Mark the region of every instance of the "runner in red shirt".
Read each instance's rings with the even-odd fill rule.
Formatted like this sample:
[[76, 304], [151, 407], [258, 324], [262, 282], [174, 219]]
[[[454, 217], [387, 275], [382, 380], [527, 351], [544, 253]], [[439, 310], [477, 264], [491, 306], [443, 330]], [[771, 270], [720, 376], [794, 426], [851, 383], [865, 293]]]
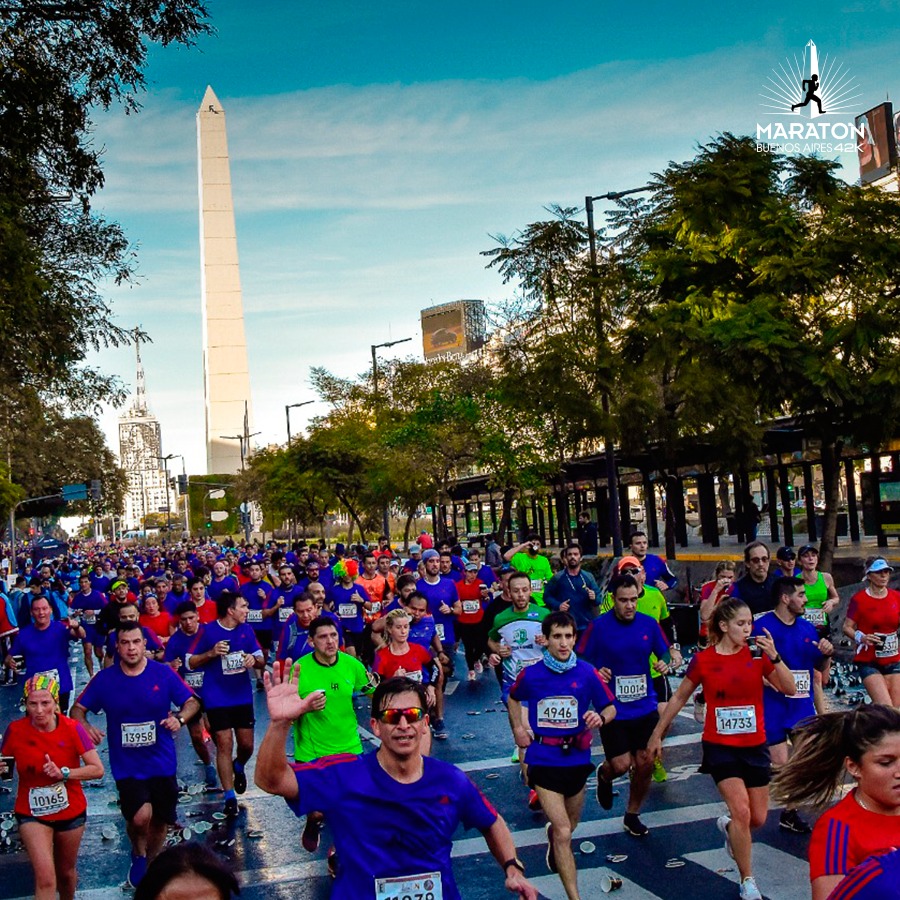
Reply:
[[19, 780], [15, 809], [20, 835], [34, 870], [37, 889], [34, 896], [59, 896], [65, 900], [74, 897], [77, 884], [76, 862], [85, 827], [86, 801], [80, 781], [101, 778], [105, 771], [93, 743], [82, 727], [58, 711], [59, 682], [45, 675], [34, 675], [25, 684], [26, 717], [11, 722], [6, 732], [0, 752], [5, 759], [0, 759], [0, 778], [11, 778], [13, 774], [7, 758], [12, 758]]
[[647, 747], [650, 753], [659, 755], [666, 730], [698, 686], [702, 686], [707, 708], [703, 735], [703, 760], [701, 771], [711, 774], [730, 812], [718, 819], [717, 826], [725, 836], [726, 848], [735, 860], [740, 874], [740, 900], [763, 900], [752, 874], [751, 859], [751, 830], [765, 824], [768, 807], [768, 785], [770, 778], [770, 761], [763, 717], [763, 681], [789, 696], [797, 692], [794, 678], [779, 654], [769, 632], [754, 638], [755, 645], [748, 646], [753, 624], [752, 614], [744, 602], [736, 598], [727, 598], [712, 611], [709, 624], [710, 647], [695, 655], [679, 688], [664, 709]]
[[809, 853], [812, 900], [825, 900], [852, 868], [871, 856], [900, 846], [900, 711], [874, 703], [849, 712], [829, 713], [800, 724], [794, 733], [795, 754], [776, 774], [773, 785], [773, 799], [791, 806], [828, 803], [843, 782], [845, 770], [858, 783], [853, 790], [821, 816], [813, 830]]
[[487, 587], [478, 577], [479, 566], [474, 563], [467, 563], [464, 580], [456, 583], [456, 589], [461, 605], [461, 611], [456, 621], [456, 631], [463, 644], [467, 665], [469, 681], [474, 681], [483, 670], [482, 658], [487, 654], [487, 636], [483, 625], [484, 611], [487, 603], [491, 598]]
[[386, 618], [385, 634], [388, 640], [387, 645], [376, 653], [373, 671], [385, 679], [403, 676], [425, 684], [430, 708], [435, 704], [435, 692], [433, 681], [434, 660], [429, 651], [419, 644], [409, 642], [410, 614], [404, 609], [396, 609], [391, 611]]
[[170, 615], [160, 608], [158, 598], [154, 593], [146, 597], [143, 602], [143, 611], [139, 619], [140, 624], [148, 629], [158, 637], [160, 643], [164, 646], [175, 628], [175, 624]]
[[887, 587], [893, 569], [881, 556], [868, 560], [865, 572], [869, 585], [851, 597], [842, 632], [856, 642], [855, 662], [864, 685], [873, 702], [890, 706], [900, 706], [900, 643], [897, 638], [900, 627], [900, 593]]

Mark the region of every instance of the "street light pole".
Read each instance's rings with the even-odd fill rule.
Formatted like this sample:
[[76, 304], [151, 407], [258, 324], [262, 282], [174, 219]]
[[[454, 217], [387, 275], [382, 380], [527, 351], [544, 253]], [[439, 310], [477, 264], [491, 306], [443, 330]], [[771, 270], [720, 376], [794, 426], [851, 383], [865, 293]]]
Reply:
[[[376, 423], [378, 416], [378, 387], [377, 364], [377, 350], [383, 348], [387, 348], [410, 341], [413, 338], [405, 338], [374, 345], [371, 345], [373, 383], [373, 394], [376, 407]], [[390, 539], [390, 528], [389, 505], [385, 504], [383, 508], [382, 523], [382, 533]]]
[[316, 401], [311, 400], [298, 403], [290, 404], [285, 406], [287, 433], [287, 442], [289, 448], [291, 441], [290, 409], [300, 407], [311, 404]]
[[171, 499], [169, 479], [168, 468], [168, 461], [177, 456], [177, 454], [169, 454], [165, 456], [157, 456], [156, 458], [164, 462], [165, 485], [166, 493], [166, 511], [167, 519], [166, 530], [168, 535], [171, 525], [170, 513], [171, 511]]
[[[230, 436], [220, 435], [220, 439], [238, 440], [240, 448], [241, 472], [245, 472], [245, 439], [247, 443], [247, 451], [249, 448], [249, 442], [250, 438], [262, 432], [257, 432], [251, 434]], [[246, 507], [246, 513], [243, 508], [241, 511], [244, 530], [245, 543], [249, 544], [251, 531], [250, 526], [249, 504], [246, 498], [242, 502], [242, 506]]]
[[[597, 284], [598, 269], [596, 235], [594, 220], [594, 200], [617, 200], [628, 195], [653, 190], [651, 186], [647, 185], [637, 188], [611, 192], [601, 195], [584, 197], [588, 232], [595, 328], [598, 351], [602, 344], [605, 329]], [[604, 452], [608, 490], [608, 516], [614, 556], [621, 556], [623, 552], [618, 477], [615, 455], [614, 443], [606, 436], [604, 440]], [[602, 395], [602, 406], [604, 414], [609, 416], [609, 397], [605, 390]]]

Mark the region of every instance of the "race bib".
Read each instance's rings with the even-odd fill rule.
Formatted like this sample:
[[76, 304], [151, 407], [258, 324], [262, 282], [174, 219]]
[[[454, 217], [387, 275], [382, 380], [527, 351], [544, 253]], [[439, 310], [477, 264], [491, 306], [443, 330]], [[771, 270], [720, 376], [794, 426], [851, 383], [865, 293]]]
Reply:
[[292, 608], [285, 606], [279, 607], [279, 622], [282, 623], [286, 622], [292, 614]]
[[804, 618], [809, 622], [815, 626], [824, 626], [826, 623], [826, 614], [824, 610], [820, 608], [812, 609], [807, 608], [804, 613]]
[[575, 727], [579, 724], [578, 713], [578, 703], [576, 698], [572, 696], [558, 696], [541, 699], [537, 705], [537, 725], [542, 728], [557, 729], [570, 729]]
[[898, 654], [898, 635], [895, 631], [890, 633], [876, 633], [876, 636], [882, 639], [882, 645], [875, 650], [875, 658], [885, 658], [894, 656]]
[[354, 603], [341, 603], [338, 607], [338, 613], [340, 618], [356, 618], [357, 614], [357, 605]]
[[82, 617], [85, 624], [92, 625], [96, 624], [96, 611], [92, 609], [87, 609], [82, 611]]
[[34, 787], [29, 790], [28, 798], [31, 815], [35, 817], [47, 816], [61, 812], [68, 808], [69, 803], [66, 785], [61, 781], [49, 786]]
[[480, 602], [477, 600], [464, 600], [462, 603], [462, 609], [463, 613], [468, 613], [470, 614], [479, 612], [480, 606]]
[[378, 615], [381, 611], [382, 607], [382, 603], [379, 601], [375, 601], [371, 603], [371, 608], [368, 612], [372, 615]]
[[543, 579], [537, 578], [532, 578], [530, 583], [532, 592], [538, 592], [542, 591], [544, 587], [544, 583]]
[[810, 672], [807, 670], [790, 670], [793, 676], [796, 684], [796, 694], [792, 695], [794, 699], [804, 699], [809, 697], [810, 687]]
[[754, 705], [746, 706], [720, 707], [716, 709], [716, 730], [719, 735], [732, 735], [751, 734], [756, 732], [756, 711]]
[[262, 609], [248, 609], [247, 618], [247, 623], [256, 624], [262, 623], [263, 619]]
[[203, 679], [204, 673], [200, 670], [195, 672], [186, 672], [184, 676], [184, 680], [187, 686], [193, 689], [200, 689], [203, 685]]
[[436, 632], [438, 639], [442, 642], [444, 641], [445, 637], [444, 625], [442, 623], [435, 625]]
[[643, 699], [647, 696], [647, 681], [645, 673], [640, 675], [624, 676], [615, 676], [615, 696], [621, 702], [632, 702]]
[[227, 654], [221, 658], [222, 662], [222, 670], [224, 674], [229, 675], [239, 674], [241, 672], [246, 671], [244, 664], [244, 655], [243, 651], [235, 651]]
[[423, 674], [421, 670], [416, 671], [410, 671], [406, 672], [405, 677], [415, 682], [421, 683], [423, 680]]
[[375, 900], [443, 900], [441, 872], [430, 872], [418, 875], [375, 879]]
[[153, 721], [138, 723], [121, 723], [121, 742], [123, 748], [139, 748], [151, 746], [156, 743], [156, 723]]

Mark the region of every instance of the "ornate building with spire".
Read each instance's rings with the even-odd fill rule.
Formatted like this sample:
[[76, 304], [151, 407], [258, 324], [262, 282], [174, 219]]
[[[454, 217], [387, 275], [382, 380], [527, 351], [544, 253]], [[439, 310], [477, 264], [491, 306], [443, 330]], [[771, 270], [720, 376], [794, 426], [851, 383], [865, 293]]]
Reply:
[[146, 399], [145, 379], [140, 352], [140, 341], [136, 332], [135, 339], [137, 362], [136, 393], [132, 404], [119, 419], [119, 453], [120, 465], [126, 473], [128, 485], [124, 500], [123, 530], [143, 530], [144, 518], [151, 513], [165, 513], [168, 509], [175, 510], [166, 473], [162, 466], [161, 431], [159, 422], [149, 409]]

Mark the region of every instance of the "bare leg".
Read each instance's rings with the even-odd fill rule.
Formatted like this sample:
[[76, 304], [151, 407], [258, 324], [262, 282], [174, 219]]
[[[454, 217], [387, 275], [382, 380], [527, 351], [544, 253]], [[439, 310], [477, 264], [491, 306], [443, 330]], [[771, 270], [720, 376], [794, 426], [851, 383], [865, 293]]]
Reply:
[[56, 871], [54, 863], [53, 830], [47, 826], [37, 822], [27, 822], [20, 826], [20, 835], [34, 870], [35, 880], [35, 900], [55, 900], [57, 888]]
[[752, 876], [752, 846], [751, 829], [758, 828], [765, 822], [768, 805], [768, 788], [747, 788], [743, 781], [737, 778], [726, 778], [718, 784], [718, 788], [728, 807], [731, 821], [727, 831], [741, 879]]
[[145, 803], [138, 810], [134, 817], [126, 823], [126, 830], [132, 845], [134, 856], [148, 856], [148, 841], [152, 816], [152, 808], [149, 803]]
[[579, 820], [584, 801], [584, 790], [574, 797], [567, 799], [561, 794], [538, 787], [536, 789], [543, 809], [552, 827], [551, 835], [556, 866], [568, 900], [581, 900], [577, 883], [577, 870], [571, 844], [573, 831]]
[[626, 809], [627, 813], [635, 814], [639, 813], [649, 790], [653, 768], [653, 757], [645, 750], [638, 750], [634, 758], [634, 770], [630, 786], [629, 797]]
[[54, 846], [54, 863], [56, 874], [56, 879], [60, 900], [74, 900], [77, 883], [77, 871], [76, 866], [78, 853], [84, 832], [84, 827], [68, 831], [60, 832], [55, 835]]
[[893, 705], [890, 692], [885, 677], [880, 674], [872, 674], [864, 679], [863, 683], [873, 703], [889, 706]]
[[213, 736], [216, 748], [216, 767], [223, 790], [234, 790], [234, 774], [232, 762], [232, 756], [234, 744], [232, 729], [225, 729], [214, 732]]

